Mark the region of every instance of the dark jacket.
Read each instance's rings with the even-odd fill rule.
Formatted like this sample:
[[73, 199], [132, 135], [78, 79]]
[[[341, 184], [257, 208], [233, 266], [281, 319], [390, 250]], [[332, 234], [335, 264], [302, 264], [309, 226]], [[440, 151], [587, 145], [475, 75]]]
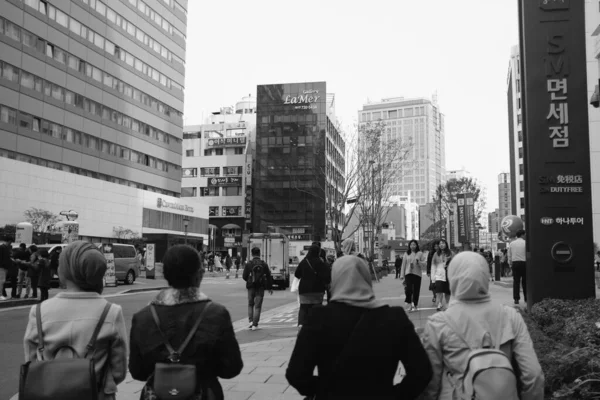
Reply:
[[[302, 395], [307, 396], [317, 394], [316, 399], [339, 400], [365, 400], [370, 399], [387, 400], [414, 399], [425, 389], [432, 376], [431, 364], [413, 325], [401, 307], [383, 307], [370, 310], [332, 301], [328, 306], [313, 308], [311, 316], [302, 328], [300, 332], [286, 372], [287, 381]], [[399, 385], [393, 386], [393, 379], [400, 360], [406, 371], [406, 376]], [[362, 328], [353, 341], [352, 349], [344, 349], [363, 313], [367, 313], [361, 324]], [[394, 338], [392, 342], [380, 343], [384, 331], [385, 337]], [[318, 377], [313, 375], [314, 367], [318, 366]], [[343, 350], [345, 355], [339, 360]]]
[[12, 256], [12, 249], [8, 244], [4, 243], [0, 245], [0, 268], [6, 269], [7, 273], [7, 274], [11, 271], [13, 267]]
[[55, 251], [51, 253], [50, 258], [50, 270], [56, 272], [58, 269], [59, 261], [60, 253], [59, 253]]
[[430, 250], [427, 257], [426, 272], [428, 276], [431, 274], [431, 270], [433, 257], [435, 253], [432, 248], [432, 250]]
[[27, 271], [27, 276], [31, 278], [32, 282], [37, 282], [37, 281], [39, 277], [39, 269], [38, 262], [40, 258], [39, 254], [36, 252], [37, 253], [33, 253], [30, 257], [30, 264]]
[[[261, 287], [271, 291], [272, 287], [272, 276], [269, 268], [266, 262], [262, 261], [259, 257], [253, 257], [253, 259], [249, 261], [245, 264], [244, 270], [242, 276], [243, 280], [247, 282], [246, 287], [247, 289]], [[259, 262], [262, 264], [263, 272], [266, 277], [266, 281], [259, 285], [254, 282], [249, 282], [249, 278], [252, 272], [255, 263]]]
[[38, 267], [38, 287], [50, 288], [50, 286], [52, 275], [50, 264], [50, 259], [39, 258]]
[[319, 258], [304, 258], [298, 266], [295, 272], [295, 277], [301, 280], [300, 281], [298, 291], [299, 294], [314, 293], [324, 293], [327, 285], [331, 284], [331, 270], [327, 264]]
[[[205, 314], [198, 330], [181, 356], [181, 362], [185, 364], [195, 364], [197, 368], [197, 376], [198, 382], [203, 382], [211, 388], [220, 400], [224, 398], [223, 390], [217, 378], [229, 379], [238, 375], [243, 367], [240, 349], [235, 336], [230, 315], [224, 306], [213, 302], [210, 309]], [[148, 305], [133, 316], [130, 340], [130, 348], [129, 371], [135, 380], [146, 381], [154, 371], [155, 363], [167, 361], [168, 352], [151, 314], [150, 307]], [[206, 300], [192, 303], [179, 304], [170, 306], [162, 305], [155, 305], [161, 324], [161, 329], [167, 337], [169, 342], [175, 349], [179, 347], [189, 333], [196, 319], [206, 305]]]
[[397, 257], [399, 258], [396, 258], [394, 266], [395, 266], [395, 269], [400, 269], [402, 266], [402, 261], [403, 261], [401, 257]]

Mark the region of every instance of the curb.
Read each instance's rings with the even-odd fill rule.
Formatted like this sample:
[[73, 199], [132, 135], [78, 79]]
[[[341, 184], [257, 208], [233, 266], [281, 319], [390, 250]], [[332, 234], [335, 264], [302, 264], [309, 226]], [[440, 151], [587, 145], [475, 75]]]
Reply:
[[0, 309], [6, 309], [15, 307], [32, 305], [36, 304], [40, 301], [39, 298], [37, 299], [23, 299], [13, 300], [11, 299], [0, 302]]
[[494, 281], [494, 285], [506, 288], [511, 288], [513, 287], [513, 283], [512, 282], [508, 282]]

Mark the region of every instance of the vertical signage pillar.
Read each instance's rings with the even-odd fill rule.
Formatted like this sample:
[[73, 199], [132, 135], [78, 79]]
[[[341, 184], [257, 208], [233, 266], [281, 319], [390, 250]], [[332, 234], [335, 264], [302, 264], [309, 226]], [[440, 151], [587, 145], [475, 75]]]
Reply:
[[585, 2], [580, 0], [519, 0], [519, 11], [522, 103], [525, 177], [528, 305], [529, 307], [545, 298], [586, 298], [595, 297], [593, 263], [593, 245], [587, 80], [586, 69]]

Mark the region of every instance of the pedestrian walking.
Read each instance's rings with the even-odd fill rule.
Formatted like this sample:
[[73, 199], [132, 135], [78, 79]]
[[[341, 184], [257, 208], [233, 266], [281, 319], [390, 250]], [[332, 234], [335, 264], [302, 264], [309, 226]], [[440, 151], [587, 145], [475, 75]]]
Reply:
[[25, 298], [29, 297], [29, 290], [31, 287], [32, 293], [31, 298], [38, 298], [38, 281], [39, 277], [38, 266], [39, 258], [38, 249], [36, 245], [31, 245], [28, 249], [30, 256], [29, 262], [27, 265], [27, 275], [30, 286], [27, 287], [26, 291]]
[[[437, 249], [432, 258], [432, 269], [431, 274], [434, 281], [434, 288], [437, 298], [437, 311], [442, 311], [446, 307], [447, 307], [450, 301], [450, 289], [448, 279], [447, 267], [452, 257], [452, 254], [445, 239], [441, 239], [438, 243]], [[445, 306], [444, 303], [444, 298], [445, 300]]]
[[49, 291], [52, 277], [50, 256], [49, 252], [45, 249], [39, 250], [38, 273], [38, 280], [37, 285], [40, 290], [40, 302], [46, 301], [49, 297]]
[[439, 240], [435, 240], [432, 245], [432, 249], [428, 252], [427, 261], [427, 267], [426, 271], [427, 275], [430, 279], [429, 290], [433, 293], [432, 302], [434, 305], [436, 302], [435, 279], [431, 272], [432, 266], [432, 260], [434, 255], [439, 249]]
[[524, 299], [527, 303], [526, 263], [526, 253], [525, 230], [519, 230], [516, 234], [516, 239], [510, 243], [508, 251], [508, 258], [511, 268], [513, 276], [513, 297], [515, 305], [518, 305], [520, 301], [520, 286], [522, 286]]
[[295, 277], [300, 279], [298, 291], [300, 300], [300, 304], [298, 316], [298, 326], [301, 327], [308, 317], [312, 308], [319, 305], [322, 305], [327, 286], [331, 281], [331, 275], [328, 267], [325, 262], [320, 257], [320, 247], [314, 244], [310, 248], [306, 257], [299, 264], [295, 272]]
[[414, 239], [409, 242], [409, 248], [403, 258], [403, 263], [401, 273], [401, 278], [404, 284], [405, 284], [406, 304], [410, 307], [409, 312], [418, 311], [418, 306], [420, 291], [422, 276], [422, 270], [426, 265], [426, 260], [422, 252], [420, 251], [418, 242]]
[[[8, 276], [10, 272], [14, 272], [13, 269], [14, 269], [12, 257], [12, 237], [4, 236], [0, 245], [0, 301], [8, 300], [7, 299], [4, 286]], [[13, 285], [13, 293], [14, 293], [14, 283]]]
[[[60, 255], [62, 251], [62, 246], [58, 246], [50, 252], [50, 265], [51, 277], [53, 277], [58, 274], [59, 261]], [[61, 285], [59, 280], [59, 282], [59, 288]]]
[[394, 268], [395, 266], [395, 279], [399, 279], [401, 267], [402, 265], [402, 258], [398, 253], [396, 256], [395, 263]]
[[29, 252], [25, 243], [21, 243], [14, 253], [14, 261], [17, 265], [19, 270], [18, 273], [18, 283], [17, 294], [16, 298], [21, 298], [22, 290], [25, 288], [27, 294], [31, 289], [31, 283], [27, 275], [29, 261], [31, 256]]
[[[376, 299], [373, 289], [371, 275], [366, 262], [356, 256], [343, 256], [335, 261], [332, 272], [332, 301], [323, 307], [316, 307], [300, 331], [285, 375], [288, 382], [302, 395], [312, 399], [336, 399], [340, 400], [377, 399], [381, 400], [404, 399], [414, 399], [424, 390], [431, 377], [431, 365], [413, 325], [402, 307], [391, 307]], [[393, 384], [399, 361], [404, 367], [407, 376], [398, 384]], [[398, 339], [389, 344], [381, 345], [381, 332]], [[318, 376], [312, 376], [317, 366]]]
[[[449, 400], [458, 398], [478, 398], [489, 400], [518, 398], [536, 400], [544, 399], [544, 377], [523, 318], [514, 308], [504, 306], [498, 302], [492, 301], [489, 291], [489, 269], [484, 259], [472, 252], [463, 252], [453, 258], [448, 269], [449, 281], [453, 299], [446, 312], [433, 314], [426, 323], [424, 344], [433, 368], [433, 376], [424, 394], [424, 400]], [[478, 389], [488, 385], [490, 392], [478, 392], [472, 397], [470, 393], [461, 392], [463, 379]], [[475, 350], [483, 347], [491, 348], [490, 352], [483, 352], [476, 356]], [[489, 368], [485, 374], [477, 374], [484, 364]], [[467, 380], [464, 375], [467, 370], [472, 374]], [[513, 377], [511, 362], [516, 366]], [[478, 367], [474, 361], [481, 361]]]
[[[98, 384], [98, 400], [115, 400], [117, 385], [125, 379], [127, 372], [127, 339], [126, 328], [121, 306], [109, 303], [100, 296], [103, 290], [103, 278], [107, 268], [105, 257], [92, 243], [77, 240], [65, 248], [61, 255], [59, 271], [60, 280], [65, 283], [67, 289], [52, 298], [31, 308], [24, 339], [26, 361], [49, 360], [61, 358], [93, 358], [96, 380]], [[97, 324], [99, 329], [93, 352], [88, 353], [88, 346]], [[98, 325], [106, 305], [110, 305], [103, 324]], [[36, 320], [40, 318], [42, 337], [38, 336], [38, 326]], [[60, 379], [69, 379], [65, 376]]]
[[252, 260], [248, 261], [245, 266], [242, 277], [246, 282], [246, 286], [248, 293], [248, 307], [249, 329], [255, 331], [258, 327], [265, 290], [268, 290], [271, 295], [273, 294], [272, 285], [272, 277], [268, 266], [260, 257], [260, 249], [256, 247], [251, 249]]
[[[190, 390], [192, 395], [178, 398], [224, 400], [224, 393], [218, 378], [230, 379], [238, 375], [243, 367], [240, 349], [235, 336], [230, 315], [227, 309], [221, 304], [211, 301], [200, 289], [204, 271], [201, 265], [201, 258], [195, 249], [186, 245], [175, 245], [168, 250], [163, 259], [164, 276], [170, 287], [163, 290], [152, 300], [150, 304], [133, 315], [130, 343], [129, 371], [134, 379], [146, 382], [139, 399], [144, 400], [173, 397], [169, 390], [179, 391]], [[165, 388], [167, 393], [162, 392]]]
[[225, 263], [227, 271], [231, 271], [230, 270], [233, 264], [232, 259], [229, 254], [227, 254], [225, 259]]

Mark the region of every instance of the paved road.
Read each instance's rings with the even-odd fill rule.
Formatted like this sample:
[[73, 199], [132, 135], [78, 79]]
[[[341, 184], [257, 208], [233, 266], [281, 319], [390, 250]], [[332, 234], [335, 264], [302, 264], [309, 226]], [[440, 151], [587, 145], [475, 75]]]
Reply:
[[[17, 390], [19, 369], [24, 359], [22, 339], [27, 322], [30, 305], [14, 309], [0, 310], [0, 400], [8, 400]], [[202, 291], [215, 301], [225, 305], [230, 312], [233, 321], [247, 320], [247, 293], [245, 289], [245, 283], [240, 279], [206, 278], [201, 285]], [[130, 329], [132, 316], [137, 311], [145, 306], [155, 296], [157, 292], [146, 292], [119, 296], [112, 293], [132, 288], [143, 288], [149, 286], [141, 283], [132, 287], [122, 286], [115, 288], [107, 288], [106, 292], [110, 298], [109, 300], [122, 306], [128, 329]], [[272, 296], [266, 295], [263, 305], [265, 311], [293, 302], [296, 298], [295, 294], [285, 291], [276, 290]]]

